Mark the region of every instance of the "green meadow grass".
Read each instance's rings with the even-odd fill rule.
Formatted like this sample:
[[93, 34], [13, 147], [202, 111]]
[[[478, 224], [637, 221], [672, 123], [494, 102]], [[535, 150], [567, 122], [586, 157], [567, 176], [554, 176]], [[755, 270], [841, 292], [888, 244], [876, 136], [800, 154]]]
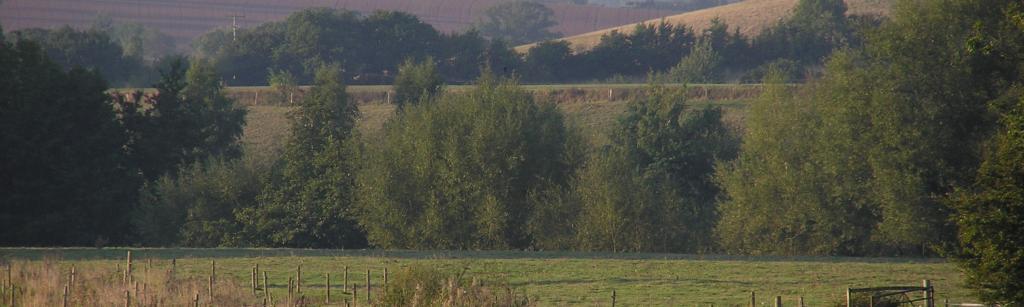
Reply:
[[[666, 254], [630, 254], [562, 252], [516, 252], [331, 250], [278, 249], [131, 249], [134, 261], [133, 271], [143, 275], [146, 270], [166, 271], [175, 258], [177, 273], [204, 278], [209, 275], [212, 261], [216, 261], [218, 281], [227, 278], [248, 286], [251, 267], [258, 263], [262, 271], [268, 272], [271, 291], [276, 298], [284, 297], [288, 278], [294, 275], [301, 264], [303, 295], [319, 303], [324, 295], [325, 273], [332, 275], [332, 298], [346, 298], [342, 291], [344, 268], [349, 266], [349, 284], [359, 284], [362, 299], [366, 272], [370, 270], [373, 288], [380, 289], [385, 266], [392, 274], [413, 266], [433, 267], [468, 279], [477, 278], [487, 284], [507, 285], [522, 291], [542, 305], [610, 305], [612, 290], [616, 292], [619, 306], [725, 306], [747, 306], [751, 291], [757, 293], [758, 304], [770, 305], [775, 296], [782, 296], [785, 303], [792, 305], [801, 295], [808, 306], [834, 306], [843, 300], [846, 287], [919, 286], [924, 278], [932, 281], [939, 301], [965, 302], [974, 300], [962, 286], [962, 276], [953, 265], [940, 259], [900, 258], [777, 257], [745, 257]], [[56, 249], [0, 249], [0, 258], [36, 261], [43, 259], [59, 260], [65, 268], [73, 264], [80, 270], [108, 270], [115, 274], [123, 265], [127, 249], [88, 249], [84, 248]]]

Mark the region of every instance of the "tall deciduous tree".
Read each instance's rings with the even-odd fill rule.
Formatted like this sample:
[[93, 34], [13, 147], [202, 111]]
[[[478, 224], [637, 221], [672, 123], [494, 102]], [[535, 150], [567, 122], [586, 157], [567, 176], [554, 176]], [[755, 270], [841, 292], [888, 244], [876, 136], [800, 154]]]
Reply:
[[387, 122], [380, 137], [369, 143], [363, 168], [358, 175], [358, 203], [361, 225], [366, 229], [370, 242], [384, 248], [453, 249], [488, 248], [525, 248], [531, 243], [525, 225], [531, 211], [530, 194], [552, 184], [564, 186], [578, 159], [570, 153], [572, 134], [565, 126], [563, 116], [554, 105], [535, 103], [530, 95], [511, 82], [499, 83], [485, 79], [469, 93], [451, 93], [443, 95], [434, 103], [410, 106]]
[[355, 168], [358, 151], [351, 140], [359, 110], [347, 97], [339, 65], [325, 65], [317, 70], [314, 88], [303, 99], [299, 107], [291, 113], [292, 132], [272, 184], [262, 192], [259, 206], [240, 211], [239, 218], [245, 226], [246, 240], [253, 245], [299, 247], [342, 248], [362, 247], [366, 245], [365, 237], [357, 226], [352, 208]]
[[682, 91], [655, 86], [648, 90], [647, 97], [632, 101], [627, 112], [620, 120], [609, 147], [589, 163], [578, 184], [577, 192], [581, 201], [579, 234], [581, 247], [588, 249], [622, 251], [656, 251], [689, 252], [706, 251], [713, 248], [712, 231], [717, 219], [715, 204], [719, 190], [712, 177], [716, 161], [728, 161], [736, 156], [738, 141], [735, 134], [723, 123], [721, 110], [716, 108], [690, 110]]

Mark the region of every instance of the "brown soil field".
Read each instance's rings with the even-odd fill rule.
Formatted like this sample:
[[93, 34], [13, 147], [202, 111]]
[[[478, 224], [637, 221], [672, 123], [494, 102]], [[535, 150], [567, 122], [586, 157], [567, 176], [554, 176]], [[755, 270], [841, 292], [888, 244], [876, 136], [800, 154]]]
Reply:
[[[731, 31], [738, 28], [740, 33], [748, 37], [756, 36], [764, 29], [776, 23], [786, 17], [799, 0], [747, 0], [731, 4], [679, 14], [662, 18], [653, 18], [642, 23], [657, 23], [664, 21], [673, 24], [684, 24], [699, 32], [707, 28], [710, 24], [711, 20], [717, 17], [729, 25]], [[631, 23], [624, 25], [577, 35], [571, 35], [559, 40], [568, 41], [577, 52], [591, 49], [599, 43], [602, 36], [615, 31], [622, 33], [631, 33], [638, 23]], [[892, 0], [846, 0], [849, 15], [887, 15]], [[525, 53], [535, 44], [529, 44], [516, 47], [517, 52]]]
[[[237, 21], [241, 27], [249, 28], [267, 22], [284, 20], [290, 13], [306, 8], [315, 7], [330, 7], [368, 13], [379, 10], [392, 10], [409, 12], [443, 32], [461, 31], [467, 29], [483, 15], [483, 11], [496, 4], [507, 0], [294, 0], [286, 1], [264, 0], [213, 0], [209, 1], [191, 0], [7, 0], [0, 3], [0, 23], [6, 31], [37, 27], [50, 28], [67, 24], [76, 27], [88, 27], [96, 18], [97, 14], [105, 14], [119, 22], [136, 22], [157, 28], [173, 37], [180, 43], [186, 43], [195, 37], [219, 27], [224, 28], [231, 26], [231, 15], [245, 15]], [[547, 4], [555, 13], [556, 20], [560, 23], [552, 29], [565, 35], [573, 35], [624, 24], [672, 15], [674, 11], [607, 7], [590, 5], [556, 4]]]

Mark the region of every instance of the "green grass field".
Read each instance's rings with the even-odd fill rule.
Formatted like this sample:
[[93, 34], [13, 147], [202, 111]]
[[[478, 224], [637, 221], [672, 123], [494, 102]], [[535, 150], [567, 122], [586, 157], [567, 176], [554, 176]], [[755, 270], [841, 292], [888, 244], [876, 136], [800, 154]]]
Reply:
[[[218, 279], [229, 277], [243, 285], [248, 285], [251, 267], [258, 263], [262, 271], [268, 272], [274, 297], [284, 297], [288, 277], [295, 275], [296, 267], [302, 265], [303, 294], [319, 302], [324, 295], [325, 273], [331, 273], [334, 298], [346, 297], [340, 291], [345, 265], [350, 269], [350, 282], [364, 285], [366, 270], [371, 271], [371, 283], [376, 289], [382, 281], [383, 268], [387, 267], [392, 274], [411, 266], [426, 266], [457, 274], [464, 271], [464, 278], [477, 278], [487, 283], [504, 283], [524, 291], [541, 305], [609, 305], [612, 291], [616, 290], [620, 306], [707, 306], [712, 303], [717, 306], [746, 306], [751, 290], [757, 293], [759, 303], [769, 305], [774, 296], [782, 296], [786, 304], [793, 304], [801, 295], [809, 306], [832, 306], [843, 300], [846, 288], [901, 285], [916, 286], [924, 279], [932, 280], [938, 300], [948, 299], [953, 302], [974, 301], [961, 285], [963, 278], [953, 265], [938, 259], [782, 257], [734, 257], [667, 254], [629, 254], [550, 252], [453, 252], [305, 250], [301, 249], [132, 249], [135, 269], [140, 275], [147, 270], [165, 271], [175, 257], [179, 274], [203, 277], [209, 275], [211, 260], [216, 260]], [[73, 264], [80, 270], [108, 270], [114, 275], [123, 265], [126, 249], [20, 249], [0, 249], [0, 258], [24, 260], [58, 259], [65, 268]]]

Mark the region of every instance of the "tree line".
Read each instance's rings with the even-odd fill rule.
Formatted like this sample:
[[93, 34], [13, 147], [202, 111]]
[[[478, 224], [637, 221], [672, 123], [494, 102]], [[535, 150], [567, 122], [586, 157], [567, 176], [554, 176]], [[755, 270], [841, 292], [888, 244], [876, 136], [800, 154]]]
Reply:
[[[569, 43], [562, 41], [544, 41], [557, 37], [547, 29], [556, 24], [551, 10], [540, 3], [525, 1], [503, 3], [488, 9], [483, 20], [465, 32], [442, 33], [412, 14], [383, 10], [366, 15], [351, 11], [320, 8], [302, 10], [279, 22], [271, 22], [249, 29], [218, 29], [196, 38], [191, 44], [191, 56], [212, 62], [226, 85], [264, 85], [280, 74], [287, 74], [298, 84], [312, 84], [317, 66], [333, 63], [343, 65], [343, 81], [350, 84], [390, 84], [396, 79], [399, 66], [407, 59], [422, 61], [430, 57], [446, 83], [469, 83], [479, 77], [481, 66], [490, 66], [495, 74], [506, 77], [516, 75], [522, 83], [607, 82], [641, 81], [653, 75], [665, 82], [760, 82], [769, 66], [783, 69], [794, 81], [819, 72], [827, 55], [836, 49], [859, 48], [868, 32], [883, 20], [876, 16], [847, 16], [845, 2], [830, 0], [799, 1], [790, 15], [754, 37], [746, 37], [717, 18], [700, 33], [687, 26], [662, 23], [639, 24], [630, 32], [612, 32], [603, 36], [599, 44], [587, 51], [575, 51]], [[97, 69], [106, 80], [119, 87], [147, 87], [159, 79], [159, 70], [164, 69], [177, 52], [171, 39], [158, 31], [131, 23], [116, 23], [101, 15], [91, 27], [81, 30], [65, 27], [57, 29], [26, 29], [12, 33], [13, 38], [38, 42], [52, 59], [66, 69], [78, 66]], [[525, 54], [516, 53], [514, 45], [540, 41]]]

